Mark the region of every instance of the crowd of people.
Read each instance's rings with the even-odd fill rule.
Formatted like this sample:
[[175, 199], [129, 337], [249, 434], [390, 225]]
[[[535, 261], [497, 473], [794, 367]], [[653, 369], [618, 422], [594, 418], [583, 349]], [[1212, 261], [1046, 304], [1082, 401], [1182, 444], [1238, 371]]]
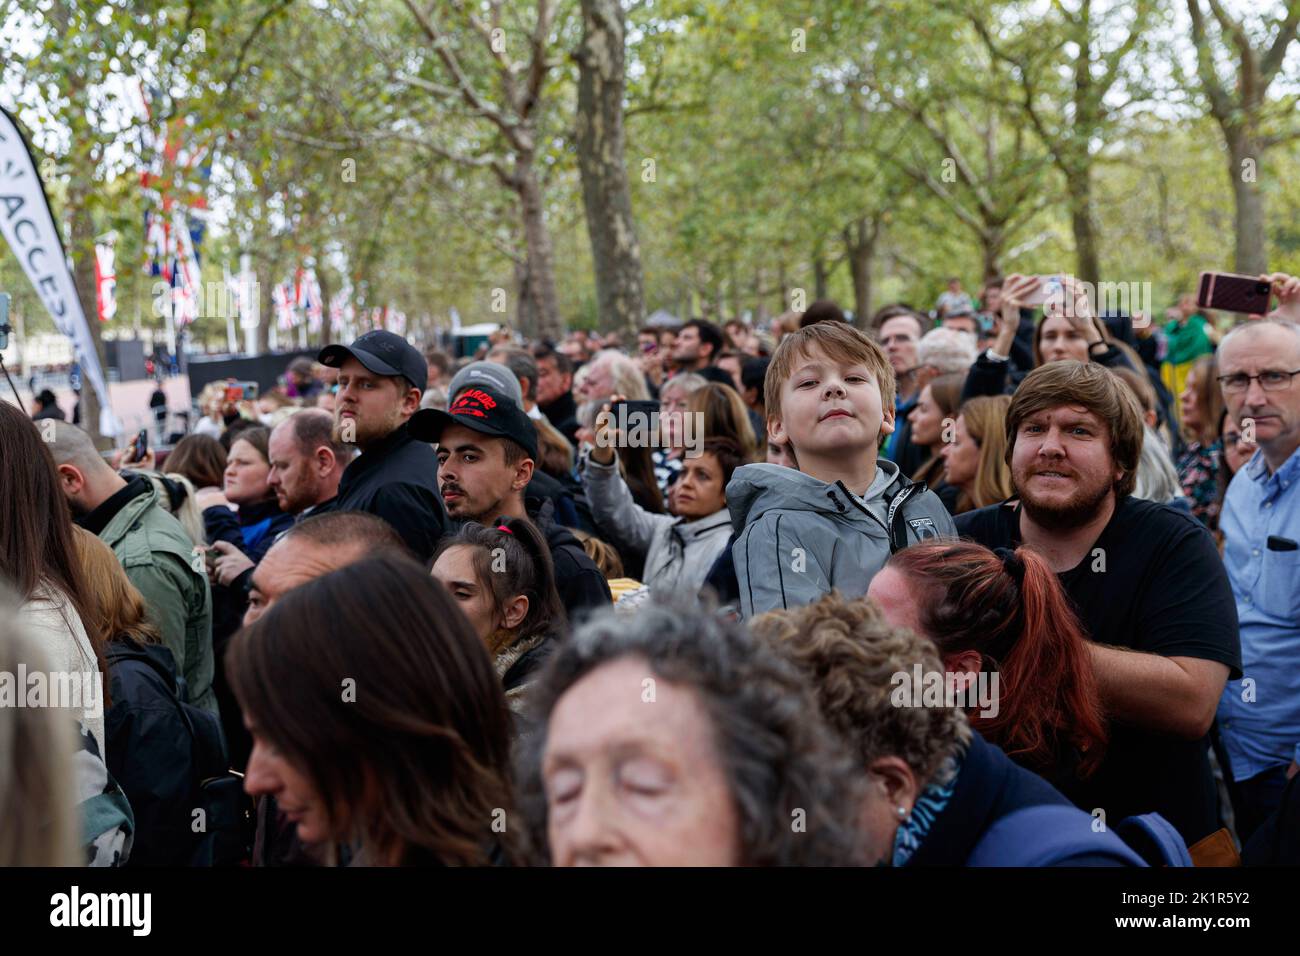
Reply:
[[0, 705], [0, 810], [0, 865], [655, 865], [1130, 866], [1300, 863], [1300, 487], [1300, 287], [1300, 278], [1270, 274], [1277, 310], [1231, 323], [1182, 298], [1162, 327], [1124, 314], [1095, 314], [1081, 286], [1067, 278], [1040, 308], [1041, 276], [988, 281], [975, 301], [952, 279], [931, 313], [892, 304], [858, 326], [827, 300], [757, 329], [740, 320], [641, 328], [634, 341], [582, 331], [531, 343], [503, 330], [473, 356], [458, 359], [380, 329], [293, 362], [277, 388], [244, 402], [217, 382], [199, 394], [196, 428], [165, 453], [104, 455], [77, 425], [0, 404], [0, 674], [46, 675], [39, 706]]

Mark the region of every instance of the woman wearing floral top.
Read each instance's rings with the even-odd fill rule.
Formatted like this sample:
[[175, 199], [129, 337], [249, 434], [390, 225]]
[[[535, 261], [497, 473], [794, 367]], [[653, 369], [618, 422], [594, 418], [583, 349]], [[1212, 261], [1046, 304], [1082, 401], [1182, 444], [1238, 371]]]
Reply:
[[1180, 414], [1182, 431], [1187, 443], [1176, 464], [1182, 490], [1192, 504], [1192, 513], [1212, 530], [1217, 528], [1220, 505], [1217, 480], [1223, 448], [1218, 435], [1218, 426], [1222, 413], [1222, 401], [1216, 378], [1216, 363], [1213, 356], [1204, 356], [1196, 362], [1188, 373], [1185, 387], [1180, 395]]

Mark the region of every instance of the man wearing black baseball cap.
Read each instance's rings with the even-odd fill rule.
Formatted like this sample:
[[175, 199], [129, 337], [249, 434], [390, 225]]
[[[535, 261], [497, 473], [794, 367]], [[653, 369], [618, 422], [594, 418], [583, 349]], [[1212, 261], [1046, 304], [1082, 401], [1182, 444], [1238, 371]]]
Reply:
[[357, 338], [350, 346], [330, 345], [320, 351], [318, 362], [339, 370], [334, 418], [335, 438], [358, 447], [362, 453], [345, 468], [331, 511], [363, 511], [387, 520], [421, 561], [430, 558], [447, 525], [447, 513], [437, 489], [437, 459], [429, 445], [411, 436], [407, 422], [418, 408], [427, 375], [427, 365], [421, 353], [400, 336], [384, 330], [373, 330]]
[[550, 547], [558, 592], [572, 622], [582, 610], [612, 603], [608, 583], [575, 536], [552, 518], [553, 503], [547, 501], [531, 513], [525, 501], [525, 490], [531, 481], [538, 452], [536, 429], [515, 398], [483, 384], [461, 388], [446, 412], [434, 409], [419, 410], [410, 420], [410, 434], [417, 439], [437, 443], [438, 482], [445, 505], [452, 518], [486, 524], [504, 516], [532, 520], [542, 532]]

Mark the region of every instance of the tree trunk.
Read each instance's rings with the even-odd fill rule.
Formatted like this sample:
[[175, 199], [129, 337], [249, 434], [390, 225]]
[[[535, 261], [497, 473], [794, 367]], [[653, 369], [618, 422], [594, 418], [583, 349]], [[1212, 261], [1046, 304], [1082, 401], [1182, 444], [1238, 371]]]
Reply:
[[1067, 186], [1072, 229], [1076, 248], [1076, 278], [1094, 284], [1100, 281], [1100, 270], [1095, 223], [1092, 216], [1092, 187], [1090, 169], [1086, 167], [1067, 173]]
[[643, 274], [627, 176], [624, 145], [625, 29], [620, 0], [582, 0], [583, 38], [575, 57], [579, 70], [576, 128], [577, 148], [587, 226], [592, 248], [600, 325], [632, 334], [644, 318]]
[[865, 330], [868, 326], [872, 311], [872, 267], [879, 230], [879, 221], [864, 216], [844, 228], [843, 233], [854, 293], [855, 326]]
[[[545, 221], [542, 188], [533, 169], [533, 156], [521, 154], [516, 159], [515, 176], [516, 188], [520, 201], [526, 243], [527, 275], [526, 287], [532, 316], [535, 322], [535, 337], [558, 340], [561, 328], [555, 284], [553, 248], [548, 228]], [[525, 308], [521, 300], [520, 309]]]
[[1000, 276], [1001, 272], [999, 263], [1005, 241], [1005, 235], [999, 230], [987, 230], [979, 236], [980, 241], [983, 275], [985, 280]]
[[813, 260], [814, 280], [815, 286], [813, 300], [821, 300], [828, 297], [828, 288], [829, 270], [826, 265], [824, 257], [820, 250], [814, 253]]
[[322, 265], [317, 271], [317, 280], [319, 284], [322, 310], [323, 314], [322, 319], [321, 338], [319, 344], [321, 348], [332, 343], [330, 316], [330, 285], [327, 274], [327, 269]]
[[[1267, 271], [1265, 200], [1258, 183], [1261, 151], [1248, 130], [1238, 128], [1225, 131], [1229, 151], [1229, 174], [1232, 180], [1235, 204], [1235, 272], [1245, 275], [1258, 275]], [[1249, 176], [1244, 164], [1248, 159], [1251, 163]]]
[[529, 338], [547, 338], [547, 336], [538, 336], [536, 330], [536, 307], [530, 288], [528, 267], [526, 263], [515, 261], [514, 266], [516, 295], [515, 326], [520, 333]]
[[259, 301], [258, 326], [256, 331], [259, 355], [269, 354], [269, 336], [271, 323], [278, 321], [274, 308], [272, 293], [273, 287], [276, 282], [274, 271], [269, 270], [260, 274], [256, 286]]

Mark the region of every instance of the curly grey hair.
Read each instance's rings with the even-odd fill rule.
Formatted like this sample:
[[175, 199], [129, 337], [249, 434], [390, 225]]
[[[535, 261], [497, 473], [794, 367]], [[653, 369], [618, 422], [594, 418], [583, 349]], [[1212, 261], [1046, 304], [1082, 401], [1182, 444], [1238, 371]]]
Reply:
[[[740, 821], [741, 865], [860, 865], [864, 859], [857, 825], [863, 798], [863, 778], [839, 740], [822, 721], [812, 693], [797, 669], [738, 624], [723, 620], [707, 606], [651, 602], [631, 616], [606, 611], [588, 620], [557, 650], [533, 689], [531, 704], [534, 732], [522, 739], [520, 757], [520, 804], [525, 814], [532, 853], [542, 862], [548, 859], [546, 801], [540, 774], [550, 716], [563, 695], [588, 673], [625, 657], [641, 658], [658, 678], [689, 687], [699, 695], [713, 724], [715, 748], [729, 783]], [[804, 826], [798, 833], [792, 823], [799, 809]]]

